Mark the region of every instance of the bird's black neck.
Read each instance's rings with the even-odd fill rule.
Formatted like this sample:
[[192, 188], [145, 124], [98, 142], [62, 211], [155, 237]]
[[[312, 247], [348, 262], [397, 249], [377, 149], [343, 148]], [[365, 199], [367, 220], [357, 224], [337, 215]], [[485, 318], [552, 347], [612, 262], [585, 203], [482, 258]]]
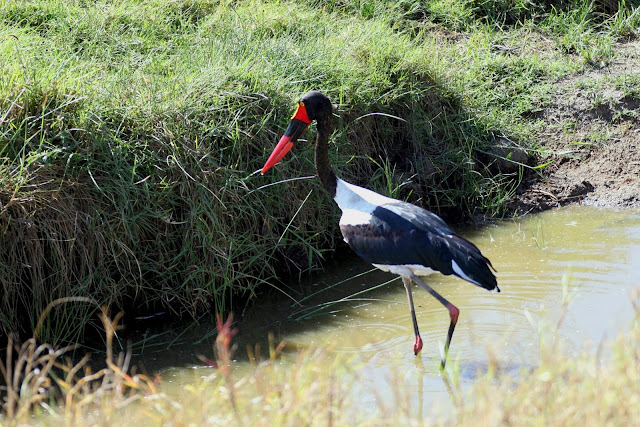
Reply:
[[323, 186], [332, 198], [336, 196], [337, 178], [330, 164], [328, 152], [328, 141], [332, 127], [331, 123], [332, 119], [331, 115], [317, 120], [317, 133], [315, 149], [315, 163], [317, 174]]

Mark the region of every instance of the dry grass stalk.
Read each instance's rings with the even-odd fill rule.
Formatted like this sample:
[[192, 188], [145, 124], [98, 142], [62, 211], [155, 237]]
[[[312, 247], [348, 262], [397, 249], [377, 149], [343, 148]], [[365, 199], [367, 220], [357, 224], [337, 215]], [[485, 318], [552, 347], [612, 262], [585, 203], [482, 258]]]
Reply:
[[115, 416], [114, 410], [121, 408], [147, 395], [155, 394], [157, 378], [153, 380], [146, 375], [133, 373], [130, 367], [131, 351], [120, 353], [116, 357], [113, 353], [113, 338], [120, 327], [118, 323], [122, 315], [118, 313], [112, 321], [103, 310], [100, 316], [104, 327], [106, 339], [106, 366], [94, 373], [89, 365], [91, 355], [87, 354], [75, 363], [68, 355], [77, 346], [69, 346], [57, 349], [48, 344], [38, 344], [36, 336], [19, 345], [11, 335], [8, 342], [5, 359], [0, 361], [0, 375], [4, 385], [0, 386], [1, 415], [11, 422], [24, 422], [34, 413], [45, 412], [55, 416], [62, 412], [68, 421], [81, 420], [88, 412], [88, 408], [98, 408], [105, 420]]

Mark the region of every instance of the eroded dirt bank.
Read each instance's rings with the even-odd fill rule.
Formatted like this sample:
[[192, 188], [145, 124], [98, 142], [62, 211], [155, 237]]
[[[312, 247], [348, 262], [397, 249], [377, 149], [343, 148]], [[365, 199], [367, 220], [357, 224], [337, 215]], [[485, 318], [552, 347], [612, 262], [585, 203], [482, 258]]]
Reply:
[[537, 173], [530, 173], [510, 204], [511, 212], [519, 215], [573, 202], [612, 207], [640, 207], [640, 94], [637, 89], [640, 78], [640, 44], [635, 42], [618, 46], [618, 54], [615, 60], [607, 64], [600, 64], [586, 72], [557, 81], [551, 89], [549, 100], [536, 114], [541, 123], [542, 132], [538, 137], [544, 148], [539, 157], [539, 163], [553, 162]]

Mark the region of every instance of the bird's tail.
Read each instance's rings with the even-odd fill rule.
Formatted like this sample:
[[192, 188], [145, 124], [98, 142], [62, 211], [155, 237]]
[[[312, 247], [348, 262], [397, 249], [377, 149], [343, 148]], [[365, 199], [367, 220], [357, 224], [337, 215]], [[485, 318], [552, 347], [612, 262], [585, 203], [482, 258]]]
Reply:
[[500, 292], [494, 272], [496, 271], [489, 260], [481, 252], [474, 244], [454, 234], [449, 242], [449, 246], [452, 252], [452, 261], [453, 273], [457, 276], [474, 284], [488, 290], [496, 290]]

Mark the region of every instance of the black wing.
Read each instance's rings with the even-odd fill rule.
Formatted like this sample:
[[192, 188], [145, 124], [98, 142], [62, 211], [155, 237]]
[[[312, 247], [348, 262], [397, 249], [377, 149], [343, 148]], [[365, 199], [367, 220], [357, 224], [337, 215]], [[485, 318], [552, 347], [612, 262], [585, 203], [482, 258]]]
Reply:
[[[342, 234], [352, 249], [361, 257], [372, 264], [393, 265], [421, 265], [448, 275], [453, 274], [489, 290], [497, 289], [497, 281], [489, 267], [493, 268], [490, 262], [473, 243], [455, 234], [441, 218], [431, 212], [409, 203], [398, 202], [379, 206], [373, 211], [371, 220], [368, 224], [356, 225], [341, 225]], [[452, 260], [458, 265], [462, 273], [454, 271]]]

